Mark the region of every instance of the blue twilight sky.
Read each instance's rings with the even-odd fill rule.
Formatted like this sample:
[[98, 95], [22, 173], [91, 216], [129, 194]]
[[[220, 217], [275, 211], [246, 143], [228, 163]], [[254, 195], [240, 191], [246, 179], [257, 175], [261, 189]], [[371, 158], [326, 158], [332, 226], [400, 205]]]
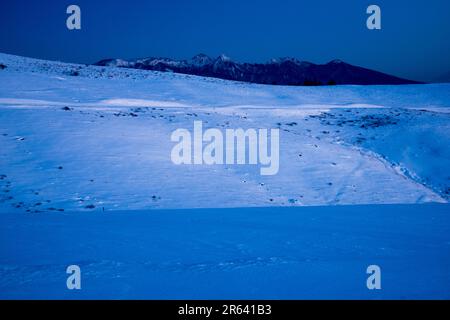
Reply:
[[[107, 57], [131, 58], [135, 57], [160, 56], [175, 58], [189, 58], [199, 52], [214, 56], [224, 53], [236, 61], [255, 62], [264, 62], [273, 57], [290, 56], [317, 63], [323, 63], [338, 58], [350, 63], [412, 79], [429, 81], [450, 71], [450, 0], [442, 0], [253, 0], [97, 0], [1, 0], [0, 15], [0, 51], [34, 57], [74, 62], [91, 63]], [[69, 31], [66, 27], [66, 7], [71, 4], [80, 5], [82, 13], [82, 31]], [[371, 4], [380, 5], [382, 12], [382, 31], [371, 31], [366, 28], [366, 8]]]

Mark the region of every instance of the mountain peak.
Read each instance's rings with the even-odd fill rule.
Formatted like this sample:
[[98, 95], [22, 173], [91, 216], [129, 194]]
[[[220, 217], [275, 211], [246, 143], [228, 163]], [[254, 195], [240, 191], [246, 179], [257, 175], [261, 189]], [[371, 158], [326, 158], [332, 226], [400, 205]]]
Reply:
[[203, 53], [199, 53], [192, 57], [192, 59], [203, 58], [201, 59], [205, 58], [209, 58], [209, 56]]
[[312, 63], [306, 61], [302, 61], [296, 58], [290, 57], [280, 57], [282, 58], [277, 58], [271, 59], [269, 63], [274, 64], [281, 64], [287, 62], [288, 62], [292, 63], [301, 67], [307, 67], [313, 65]]
[[291, 62], [296, 64], [300, 64], [300, 62], [297, 58], [289, 57], [279, 57], [281, 58], [277, 58], [271, 59], [271, 63], [276, 63]]
[[332, 60], [326, 64], [346, 64], [345, 62], [339, 59], [335, 59], [333, 60]]
[[212, 62], [212, 59], [208, 56], [206, 54], [200, 53], [191, 58], [190, 63], [195, 66], [197, 66], [197, 67], [206, 65]]
[[226, 54], [221, 54], [217, 59], [217, 60], [224, 61], [231, 61], [231, 58], [225, 55]]

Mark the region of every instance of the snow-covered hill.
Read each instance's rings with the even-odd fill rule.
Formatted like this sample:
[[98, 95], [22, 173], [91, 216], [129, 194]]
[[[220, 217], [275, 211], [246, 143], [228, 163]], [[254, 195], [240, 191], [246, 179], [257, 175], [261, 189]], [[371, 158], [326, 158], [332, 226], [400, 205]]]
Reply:
[[[7, 67], [0, 72], [1, 173], [1, 187], [4, 191], [0, 203], [2, 210], [18, 209], [32, 212], [54, 210], [112, 210], [123, 209], [315, 205], [344, 204], [442, 202], [449, 198], [449, 114], [450, 97], [448, 85], [374, 86], [348, 86], [305, 88], [257, 85], [184, 75], [115, 68], [107, 68], [50, 62], [1, 54], [0, 62]], [[192, 129], [194, 120], [203, 120], [205, 126], [223, 128], [281, 128], [280, 170], [276, 176], [260, 176], [255, 167], [226, 165], [206, 166], [176, 166], [170, 160], [171, 143], [170, 134], [177, 128]]]
[[[0, 240], [0, 298], [266, 298], [449, 298], [449, 198], [450, 176], [450, 85], [289, 87], [252, 84], [177, 74], [109, 67], [89, 66], [46, 61], [0, 54]], [[208, 128], [280, 128], [280, 167], [277, 175], [261, 176], [258, 168], [250, 165], [174, 165], [171, 160], [171, 133], [178, 128], [192, 129], [194, 120], [200, 120]], [[373, 291], [366, 288], [366, 267], [372, 264], [381, 265], [383, 289]], [[74, 264], [81, 267], [82, 291], [66, 289], [66, 267]], [[425, 202], [440, 202], [446, 204], [421, 204]]]

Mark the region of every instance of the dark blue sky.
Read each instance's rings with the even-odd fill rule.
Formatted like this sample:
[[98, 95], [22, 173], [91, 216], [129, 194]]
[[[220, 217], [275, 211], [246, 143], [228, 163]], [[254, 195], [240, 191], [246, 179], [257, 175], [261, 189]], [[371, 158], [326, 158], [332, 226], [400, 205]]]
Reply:
[[[10, 53], [42, 58], [76, 62], [91, 63], [106, 57], [120, 57], [127, 58], [153, 56], [188, 58], [200, 52], [213, 56], [223, 53], [238, 61], [263, 62], [273, 57], [290, 56], [317, 63], [322, 63], [338, 58], [351, 63], [408, 78], [428, 81], [450, 71], [450, 0], [342, 0], [276, 0], [227, 0], [223, 1], [209, 0], [112, 0], [108, 1], [82, 0], [2, 0], [0, 11], [0, 51]], [[66, 9], [69, 4], [78, 4], [82, 11], [82, 31], [70, 31], [65, 27]], [[371, 31], [366, 28], [366, 7], [371, 4], [380, 5], [382, 12], [382, 31]]]

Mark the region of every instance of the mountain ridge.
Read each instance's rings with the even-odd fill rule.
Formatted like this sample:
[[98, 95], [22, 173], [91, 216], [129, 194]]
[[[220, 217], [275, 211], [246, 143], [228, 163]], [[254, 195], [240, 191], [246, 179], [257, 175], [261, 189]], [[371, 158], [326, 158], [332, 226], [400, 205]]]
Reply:
[[353, 65], [338, 59], [332, 60], [324, 64], [317, 64], [290, 57], [276, 58], [264, 63], [246, 63], [236, 62], [224, 54], [212, 59], [207, 54], [200, 53], [189, 59], [179, 60], [162, 57], [151, 57], [128, 60], [113, 58], [101, 60], [93, 64], [99, 66], [109, 66], [120, 67], [195, 75], [260, 84], [305, 86], [312, 85], [333, 85], [337, 84], [364, 85], [405, 84], [417, 84], [421, 82], [401, 78], [373, 70]]

